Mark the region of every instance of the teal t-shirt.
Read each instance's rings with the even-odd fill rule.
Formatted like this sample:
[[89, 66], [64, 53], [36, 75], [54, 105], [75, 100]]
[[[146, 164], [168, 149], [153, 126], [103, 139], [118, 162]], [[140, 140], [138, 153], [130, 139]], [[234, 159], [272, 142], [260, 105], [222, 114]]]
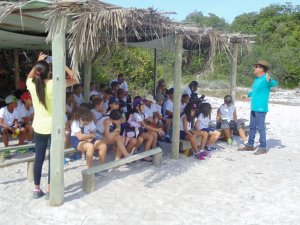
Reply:
[[277, 86], [277, 81], [272, 79], [268, 82], [266, 79], [266, 74], [264, 74], [264, 75], [260, 77], [256, 77], [252, 85], [252, 89], [249, 93], [248, 91], [248, 96], [251, 97], [251, 111], [262, 112], [268, 112], [268, 108], [269, 96], [271, 88]]

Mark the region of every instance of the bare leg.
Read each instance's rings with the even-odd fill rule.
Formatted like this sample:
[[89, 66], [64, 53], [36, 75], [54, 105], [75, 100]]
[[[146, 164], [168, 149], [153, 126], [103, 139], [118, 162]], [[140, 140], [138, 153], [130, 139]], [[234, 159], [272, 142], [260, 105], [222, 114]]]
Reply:
[[2, 132], [3, 136], [3, 142], [5, 147], [7, 147], [9, 142], [9, 132], [7, 128], [3, 128]]
[[19, 139], [19, 145], [25, 144], [24, 143], [25, 139], [27, 134], [25, 128], [22, 127], [20, 130]]
[[240, 136], [244, 144], [247, 140], [246, 135], [244, 130], [245, 129], [241, 128], [237, 131], [239, 132], [239, 136]]
[[87, 168], [91, 168], [93, 165], [93, 159], [94, 149], [94, 145], [91, 143], [86, 141], [82, 141], [78, 143], [77, 149], [80, 151], [86, 152], [86, 162]]
[[136, 148], [137, 143], [137, 139], [135, 138], [130, 138], [128, 144], [126, 148], [129, 153], [131, 153], [132, 150], [135, 146]]
[[153, 141], [151, 147], [151, 148], [155, 148], [157, 145], [158, 134], [154, 132], [151, 132], [151, 134], [153, 137]]
[[98, 141], [95, 142], [94, 147], [95, 150], [98, 149], [99, 164], [103, 164], [105, 162], [107, 151], [107, 145], [105, 143], [98, 140]]

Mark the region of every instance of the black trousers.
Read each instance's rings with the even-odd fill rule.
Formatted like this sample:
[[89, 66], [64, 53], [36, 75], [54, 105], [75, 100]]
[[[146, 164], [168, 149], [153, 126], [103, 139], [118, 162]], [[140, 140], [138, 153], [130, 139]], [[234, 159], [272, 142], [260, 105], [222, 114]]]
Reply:
[[[45, 159], [46, 151], [48, 144], [48, 143], [51, 139], [51, 134], [41, 134], [34, 132], [35, 152], [34, 171], [34, 184], [36, 185], [40, 185], [43, 164]], [[49, 157], [48, 176], [48, 185], [50, 182], [50, 155], [49, 153]]]

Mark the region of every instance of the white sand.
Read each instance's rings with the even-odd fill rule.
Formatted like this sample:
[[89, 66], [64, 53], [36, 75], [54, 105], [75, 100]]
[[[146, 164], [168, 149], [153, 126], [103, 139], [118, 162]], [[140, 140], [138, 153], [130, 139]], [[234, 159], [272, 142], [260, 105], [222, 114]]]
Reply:
[[[256, 156], [251, 152], [238, 152], [239, 138], [235, 136], [235, 144], [229, 147], [225, 142], [217, 142], [218, 150], [213, 153], [211, 158], [204, 161], [199, 161], [191, 157], [180, 156], [180, 160], [172, 160], [166, 146], [163, 144], [164, 152], [162, 168], [156, 168], [145, 162], [137, 162], [129, 166], [123, 166], [101, 174], [97, 178], [97, 191], [90, 194], [83, 194], [81, 186], [81, 171], [84, 167], [84, 161], [77, 161], [65, 166], [65, 203], [59, 207], [50, 207], [44, 199], [32, 200], [32, 192], [33, 184], [26, 181], [26, 164], [17, 165], [7, 168], [0, 169], [0, 224], [6, 225], [17, 224], [56, 224], [84, 225], [103, 224], [161, 224], [165, 225], [190, 224], [231, 224], [235, 225], [246, 224], [252, 225], [257, 224], [300, 225], [300, 219], [300, 131], [300, 106], [295, 106], [275, 104], [271, 103], [269, 107], [270, 111], [267, 115], [267, 143], [270, 150], [268, 154]], [[249, 119], [249, 102], [236, 102], [239, 117]], [[296, 93], [292, 95], [294, 100], [287, 100], [286, 95], [275, 92], [270, 100], [279, 102], [300, 101]], [[215, 102], [212, 106], [217, 107], [222, 103], [222, 99], [208, 98], [209, 102]], [[43, 188], [46, 189], [46, 181], [47, 162], [44, 166], [44, 175], [42, 179]]]

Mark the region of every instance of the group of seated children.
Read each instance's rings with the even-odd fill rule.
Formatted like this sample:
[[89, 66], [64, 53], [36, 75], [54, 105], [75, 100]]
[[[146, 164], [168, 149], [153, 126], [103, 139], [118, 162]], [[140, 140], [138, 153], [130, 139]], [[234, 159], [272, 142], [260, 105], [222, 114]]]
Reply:
[[[117, 78], [111, 82], [111, 87], [98, 92], [95, 86], [95, 83], [91, 83], [90, 104], [84, 103], [81, 84], [77, 84], [73, 86], [73, 92], [69, 91], [66, 94], [66, 145], [69, 143], [77, 150], [85, 153], [87, 168], [92, 167], [94, 154], [98, 154], [99, 158], [99, 163], [104, 163], [106, 158], [107, 145], [112, 145], [113, 150], [116, 152], [115, 161], [130, 155], [140, 146], [144, 143], [144, 150], [146, 151], [157, 146], [157, 141], [159, 140], [171, 143], [173, 111], [173, 100], [174, 88], [166, 89], [164, 80], [159, 80], [155, 99], [151, 94], [147, 94], [144, 98], [136, 96], [131, 104], [127, 104], [128, 86], [124, 78], [124, 74], [119, 74]], [[215, 129], [210, 126], [212, 108], [210, 104], [206, 102], [200, 104], [196, 101], [197, 95], [198, 82], [192, 81], [182, 96], [180, 109], [181, 113], [180, 120], [180, 139], [190, 141], [195, 157], [201, 160], [210, 155], [207, 152], [215, 149], [214, 144], [223, 131], [228, 144], [232, 144], [232, 135], [231, 130], [238, 133], [244, 142], [246, 142], [246, 136], [242, 127], [237, 121], [236, 109], [233, 103], [231, 95], [225, 96], [224, 103], [219, 108], [217, 112], [217, 124], [219, 129]], [[0, 128], [3, 135], [4, 146], [8, 146], [9, 134], [19, 134], [19, 144], [23, 144], [26, 138], [31, 142], [33, 133], [31, 122], [33, 118], [33, 111], [31, 99], [29, 92], [26, 92], [21, 95], [19, 103], [16, 97], [9, 95], [5, 100], [7, 106], [0, 109]], [[198, 150], [197, 141], [201, 137], [201, 144]], [[146, 157], [144, 161], [152, 161], [151, 157]]]
[[[197, 159], [202, 160], [210, 154], [206, 151], [210, 151], [215, 150], [214, 144], [220, 137], [223, 131], [225, 138], [229, 145], [233, 144], [232, 143], [232, 134], [237, 134], [242, 138], [243, 144], [247, 142], [246, 134], [241, 122], [237, 121], [237, 115], [236, 108], [233, 103], [232, 97], [229, 95], [224, 96], [224, 102], [218, 109], [216, 119], [217, 123], [216, 127], [211, 126], [211, 117], [212, 107], [208, 102], [204, 102], [200, 104], [197, 104], [197, 101], [190, 100], [187, 104], [186, 97], [187, 94], [183, 94], [181, 103], [186, 105], [181, 113], [180, 124], [180, 139], [190, 141], [194, 154]], [[197, 139], [201, 140], [200, 148], [198, 149], [197, 143]]]
[[[6, 106], [2, 107], [0, 110], [0, 131], [2, 136], [4, 147], [7, 147], [9, 144], [10, 135], [14, 138], [18, 137], [20, 145], [25, 143], [27, 138], [27, 143], [32, 143], [33, 136], [32, 119], [33, 121], [34, 111], [32, 105], [31, 94], [27, 91], [21, 91], [19, 90], [15, 92], [15, 95], [9, 95], [5, 98], [5, 102]], [[6, 156], [8, 157], [11, 155], [9, 154]]]

